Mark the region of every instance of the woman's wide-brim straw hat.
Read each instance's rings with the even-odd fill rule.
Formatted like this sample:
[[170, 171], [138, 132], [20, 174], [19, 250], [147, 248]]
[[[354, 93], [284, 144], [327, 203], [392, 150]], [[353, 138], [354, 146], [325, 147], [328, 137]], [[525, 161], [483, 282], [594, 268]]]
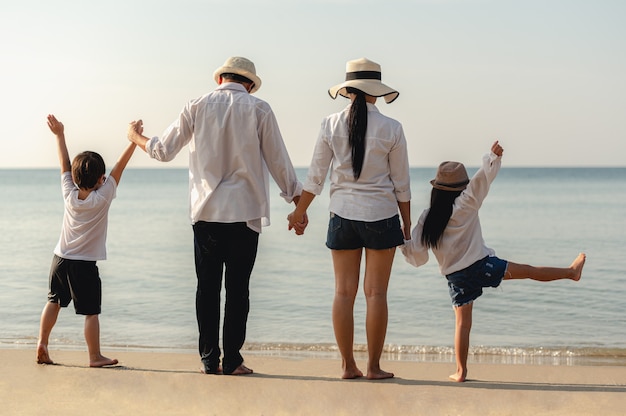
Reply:
[[435, 179], [431, 180], [430, 182], [433, 188], [446, 191], [460, 191], [466, 188], [469, 181], [466, 169], [462, 163], [458, 162], [447, 161], [441, 163], [438, 168]]
[[379, 64], [364, 58], [348, 61], [346, 65], [346, 76], [344, 82], [329, 89], [328, 93], [334, 100], [338, 94], [347, 98], [349, 97], [346, 88], [351, 87], [359, 90], [373, 97], [383, 97], [387, 103], [391, 103], [399, 96], [399, 92], [382, 83], [381, 68]]
[[215, 70], [214, 75], [215, 82], [219, 84], [220, 75], [227, 73], [233, 73], [242, 76], [251, 80], [254, 84], [250, 92], [253, 93], [259, 89], [262, 83], [260, 78], [256, 74], [255, 66], [253, 62], [243, 57], [229, 57], [224, 64], [224, 65]]

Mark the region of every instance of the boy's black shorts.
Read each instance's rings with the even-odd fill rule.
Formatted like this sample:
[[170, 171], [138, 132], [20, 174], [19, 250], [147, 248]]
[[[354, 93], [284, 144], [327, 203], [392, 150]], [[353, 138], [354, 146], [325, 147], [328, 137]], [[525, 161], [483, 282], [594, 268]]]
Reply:
[[54, 255], [50, 271], [49, 283], [50, 287], [47, 301], [57, 303], [62, 307], [67, 307], [71, 301], [73, 301], [76, 314], [85, 315], [96, 315], [101, 313], [101, 300], [102, 296], [101, 285], [98, 268], [95, 261], [70, 260]]

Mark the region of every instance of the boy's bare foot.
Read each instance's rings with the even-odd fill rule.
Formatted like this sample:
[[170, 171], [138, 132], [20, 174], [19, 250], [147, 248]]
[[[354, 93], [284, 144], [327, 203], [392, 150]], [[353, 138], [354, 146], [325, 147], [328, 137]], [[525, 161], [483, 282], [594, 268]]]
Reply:
[[584, 253], [580, 253], [571, 265], [570, 268], [574, 270], [574, 275], [571, 280], [578, 281], [579, 281], [581, 277], [584, 264], [586, 260], [586, 254]]
[[466, 375], [467, 373], [468, 372], [459, 370], [458, 372], [454, 374], [449, 376], [449, 379], [456, 382], [465, 382], [466, 380]]
[[54, 363], [49, 356], [48, 350], [46, 345], [40, 344], [37, 347], [37, 363], [40, 364], [54, 364]]
[[368, 371], [367, 375], [367, 379], [372, 380], [376, 380], [392, 378], [394, 377], [394, 373], [384, 371], [380, 369], [376, 370], [378, 371]]
[[229, 373], [229, 375], [245, 375], [252, 374], [253, 372], [253, 370], [247, 367], [243, 364], [240, 365], [240, 366], [235, 369], [232, 373]]
[[111, 359], [100, 355], [97, 359], [93, 360], [90, 359], [89, 367], [101, 367], [114, 365], [118, 364], [118, 360], [116, 359]]

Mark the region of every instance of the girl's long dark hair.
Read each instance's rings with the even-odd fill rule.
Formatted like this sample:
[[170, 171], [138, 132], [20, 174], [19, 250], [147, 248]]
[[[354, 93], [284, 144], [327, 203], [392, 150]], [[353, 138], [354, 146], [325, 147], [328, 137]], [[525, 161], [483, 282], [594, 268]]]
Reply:
[[357, 94], [351, 105], [348, 118], [348, 129], [349, 143], [351, 147], [352, 163], [353, 172], [355, 180], [358, 180], [362, 171], [366, 145], [366, 134], [368, 119], [368, 114], [367, 105], [364, 92], [355, 88], [347, 87], [346, 90], [349, 93]]
[[425, 219], [422, 234], [420, 238], [423, 245], [429, 248], [437, 248], [441, 240], [442, 236], [451, 216], [453, 207], [454, 200], [459, 196], [462, 191], [446, 191], [433, 188], [431, 192], [431, 205], [428, 213]]

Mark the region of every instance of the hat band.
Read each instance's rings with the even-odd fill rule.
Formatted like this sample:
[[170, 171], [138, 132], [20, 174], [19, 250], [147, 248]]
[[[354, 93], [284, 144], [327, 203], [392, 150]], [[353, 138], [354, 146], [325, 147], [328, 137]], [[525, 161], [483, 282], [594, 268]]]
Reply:
[[346, 73], [346, 77], [345, 80], [347, 81], [361, 79], [370, 79], [381, 80], [381, 72], [375, 71], [356, 71], [354, 72], [350, 72]]
[[436, 181], [435, 180], [435, 185], [448, 187], [452, 188], [456, 188], [464, 186], [468, 184], [469, 182], [469, 180], [465, 180], [460, 182], [454, 183], [444, 183]]

